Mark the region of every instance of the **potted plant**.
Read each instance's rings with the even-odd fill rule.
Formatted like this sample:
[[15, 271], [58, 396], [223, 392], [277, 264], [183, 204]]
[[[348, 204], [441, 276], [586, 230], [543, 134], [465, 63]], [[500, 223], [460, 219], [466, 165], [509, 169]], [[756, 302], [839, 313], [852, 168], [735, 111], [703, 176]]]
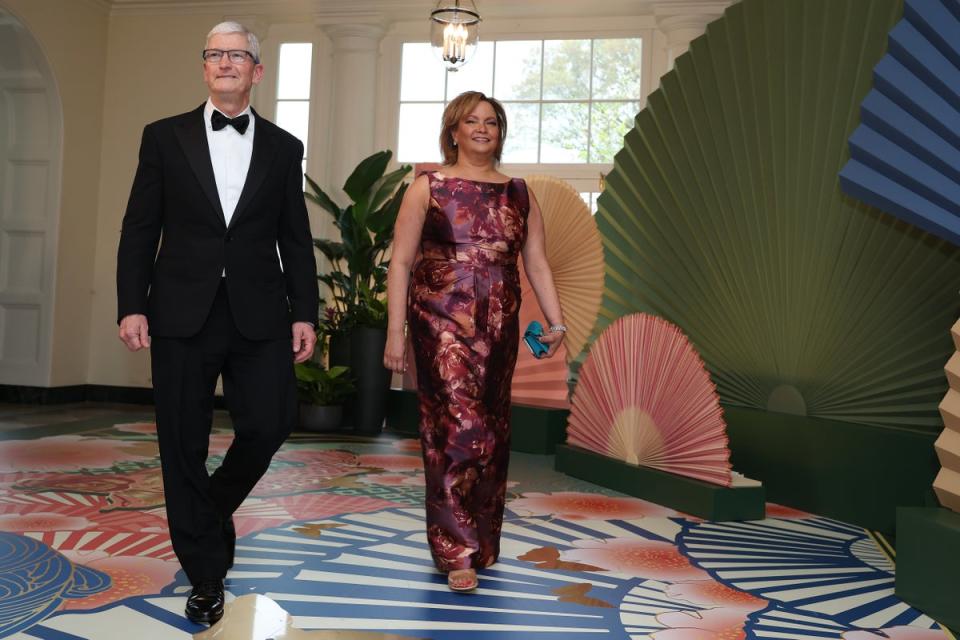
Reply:
[[356, 389], [348, 374], [348, 368], [344, 366], [334, 366], [327, 369], [321, 364], [312, 360], [294, 365], [297, 382], [297, 392], [300, 403], [300, 427], [312, 431], [330, 431], [339, 429], [342, 421], [343, 403]]
[[392, 151], [386, 150], [375, 153], [360, 162], [343, 185], [343, 190], [352, 201], [345, 207], [340, 207], [308, 176], [305, 197], [329, 213], [341, 236], [340, 240], [314, 239], [314, 245], [331, 265], [329, 272], [318, 276], [330, 292], [331, 300], [324, 319], [331, 333], [330, 364], [349, 366], [356, 381], [357, 393], [351, 417], [359, 433], [380, 433], [385, 415], [391, 373], [381, 364], [386, 338], [387, 313], [385, 301], [387, 273], [389, 264], [387, 253], [393, 238], [394, 225], [407, 185], [401, 181], [412, 170], [409, 164], [387, 173]]

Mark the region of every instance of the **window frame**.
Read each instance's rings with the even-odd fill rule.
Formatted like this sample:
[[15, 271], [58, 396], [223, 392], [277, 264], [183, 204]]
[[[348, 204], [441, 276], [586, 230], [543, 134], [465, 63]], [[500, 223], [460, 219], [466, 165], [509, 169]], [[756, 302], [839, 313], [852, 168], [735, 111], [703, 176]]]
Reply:
[[[558, 19], [544, 25], [542, 30], [532, 30], [538, 21], [522, 20], [506, 23], [484, 24], [480, 36], [482, 41], [535, 40], [564, 40], [622, 38], [641, 38], [641, 95], [636, 98], [641, 111], [646, 105], [647, 95], [658, 86], [659, 77], [654, 78], [654, 66], [657, 49], [661, 43], [651, 16], [636, 16], [625, 18]], [[417, 28], [397, 29], [385, 38], [381, 48], [382, 56], [380, 94], [386, 97], [380, 101], [377, 115], [378, 125], [376, 136], [379, 147], [396, 150], [399, 139], [399, 120], [401, 88], [402, 48], [405, 42], [424, 42], [428, 39], [421, 24]], [[537, 174], [546, 174], [565, 180], [581, 192], [599, 192], [599, 177], [613, 169], [613, 163], [504, 163], [498, 168], [505, 174], [520, 177]], [[567, 102], [542, 100], [530, 103]]]

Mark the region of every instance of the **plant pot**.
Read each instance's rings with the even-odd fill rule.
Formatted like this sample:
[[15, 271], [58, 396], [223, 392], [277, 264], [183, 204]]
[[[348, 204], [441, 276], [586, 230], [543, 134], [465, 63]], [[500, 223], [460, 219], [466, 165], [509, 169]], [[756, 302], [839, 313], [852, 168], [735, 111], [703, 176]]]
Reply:
[[342, 422], [343, 410], [342, 405], [316, 405], [300, 403], [299, 409], [300, 417], [299, 426], [307, 431], [318, 432], [327, 432], [339, 430]]
[[329, 366], [344, 366], [351, 367], [350, 356], [350, 333], [341, 331], [330, 334], [328, 352]]
[[354, 426], [358, 434], [375, 435], [381, 433], [386, 413], [386, 406], [392, 372], [382, 365], [387, 333], [385, 328], [354, 327], [350, 334], [350, 364], [356, 384], [357, 393], [352, 413]]

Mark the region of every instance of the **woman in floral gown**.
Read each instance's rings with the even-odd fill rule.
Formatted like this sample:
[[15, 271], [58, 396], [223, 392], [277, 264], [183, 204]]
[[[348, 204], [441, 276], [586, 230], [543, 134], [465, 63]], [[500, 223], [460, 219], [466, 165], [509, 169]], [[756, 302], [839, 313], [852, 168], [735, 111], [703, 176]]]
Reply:
[[395, 372], [404, 371], [405, 326], [409, 328], [417, 369], [421, 440], [425, 467], [427, 536], [436, 567], [447, 574], [451, 590], [470, 591], [478, 585], [476, 570], [491, 565], [498, 558], [509, 452], [510, 387], [518, 349], [520, 288], [517, 260], [522, 253], [526, 273], [551, 330], [541, 340], [550, 347], [547, 357], [552, 356], [565, 335], [561, 309], [545, 253], [542, 216], [535, 199], [522, 179], [511, 179], [497, 171], [506, 133], [506, 118], [500, 103], [478, 92], [466, 92], [450, 102], [444, 112], [440, 144], [445, 162], [441, 171], [419, 175], [406, 193], [398, 216], [388, 281], [389, 328], [383, 363]]

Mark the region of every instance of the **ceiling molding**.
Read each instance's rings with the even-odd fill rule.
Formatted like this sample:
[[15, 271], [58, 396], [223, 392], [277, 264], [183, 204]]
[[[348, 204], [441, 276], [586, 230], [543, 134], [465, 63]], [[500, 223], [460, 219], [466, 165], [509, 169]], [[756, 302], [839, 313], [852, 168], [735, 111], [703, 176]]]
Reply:
[[[92, 2], [108, 5], [113, 15], [201, 14], [268, 15], [275, 20], [284, 16], [311, 16], [325, 22], [325, 16], [342, 16], [378, 14], [388, 21], [409, 19], [422, 14], [425, 19], [434, 4], [433, 0], [86, 0]], [[605, 0], [601, 3], [585, 0], [478, 0], [477, 4], [482, 16], [490, 18], [509, 18], [584, 17], [664, 15], [702, 11], [706, 13], [720, 13], [730, 4], [728, 0]]]

